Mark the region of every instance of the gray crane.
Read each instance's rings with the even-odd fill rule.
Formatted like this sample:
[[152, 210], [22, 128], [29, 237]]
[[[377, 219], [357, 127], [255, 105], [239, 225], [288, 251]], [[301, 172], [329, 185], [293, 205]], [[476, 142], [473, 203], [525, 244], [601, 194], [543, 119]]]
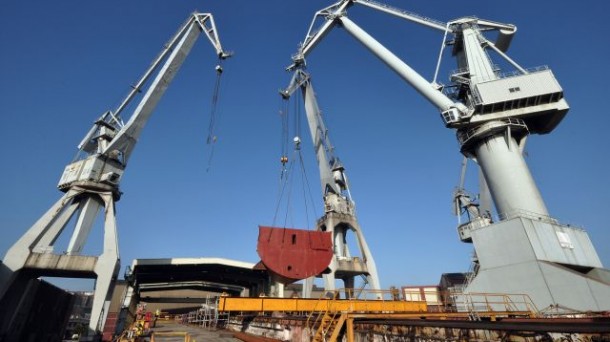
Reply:
[[[608, 310], [610, 306], [610, 271], [604, 268], [585, 230], [561, 224], [550, 216], [540, 193], [523, 157], [522, 151], [528, 134], [549, 134], [562, 120], [569, 109], [561, 87], [550, 69], [543, 67], [530, 70], [521, 67], [505, 53], [516, 30], [515, 26], [472, 17], [464, 17], [445, 23], [371, 0], [342, 0], [317, 12], [303, 41], [288, 70], [304, 67], [308, 55], [334, 27], [340, 26], [377, 57], [438, 109], [445, 126], [456, 131], [462, 154], [475, 161], [479, 166], [484, 179], [484, 188], [488, 188], [500, 220], [492, 224], [485, 210], [478, 210], [462, 191], [455, 192], [455, 202], [471, 215], [471, 220], [457, 227], [461, 240], [473, 243], [477, 257], [477, 271], [465, 291], [481, 292], [527, 293], [540, 308], [558, 304], [579, 310]], [[439, 31], [443, 33], [443, 43], [433, 82], [428, 81], [346, 16], [347, 10], [356, 3]], [[451, 75], [451, 85], [446, 87], [436, 82], [443, 49], [451, 45], [453, 56], [457, 59], [458, 70]], [[510, 73], [502, 73], [493, 63], [488, 53], [490, 49], [516, 70]], [[488, 32], [497, 32], [497, 40], [485, 38]], [[315, 26], [320, 17], [323, 23]]]
[[[376, 291], [381, 290], [375, 262], [356, 217], [355, 204], [352, 200], [345, 168], [336, 155], [318, 105], [311, 81], [310, 75], [301, 68], [297, 68], [288, 87], [280, 92], [282, 98], [287, 99], [299, 88], [302, 92], [306, 113], [320, 174], [325, 214], [318, 222], [318, 230], [331, 232], [333, 241], [333, 252], [334, 256], [329, 266], [330, 273], [323, 274], [325, 290], [330, 291], [335, 290], [335, 278], [342, 279], [348, 292], [353, 291], [356, 275], [364, 275], [371, 290]], [[349, 230], [355, 234], [359, 249], [361, 258], [352, 256], [347, 244], [347, 238]], [[313, 279], [305, 279], [303, 296], [309, 298], [311, 294]], [[354, 295], [347, 292], [348, 296]]]
[[[225, 59], [231, 55], [222, 48], [213, 17], [208, 13], [193, 13], [170, 40], [119, 106], [114, 110], [105, 112], [93, 125], [78, 146], [77, 160], [67, 165], [57, 187], [65, 193], [7, 252], [3, 262], [8, 268], [7, 274], [0, 275], [0, 298], [11, 295], [20, 297], [27, 281], [40, 276], [50, 276], [96, 278], [94, 297], [89, 328], [89, 335], [97, 333], [103, 329], [107, 307], [120, 266], [115, 213], [115, 203], [121, 196], [119, 185], [129, 159], [148, 120], [201, 33], [205, 33], [220, 59]], [[103, 253], [98, 256], [85, 256], [81, 254], [96, 218], [103, 208], [104, 220]], [[76, 214], [76, 224], [67, 249], [63, 252], [54, 252], [54, 243]], [[126, 123], [122, 119], [123, 112], [138, 94], [145, 90], [144, 94]], [[2, 321], [10, 323], [12, 317], [4, 317]], [[216, 71], [223, 71], [219, 65]]]

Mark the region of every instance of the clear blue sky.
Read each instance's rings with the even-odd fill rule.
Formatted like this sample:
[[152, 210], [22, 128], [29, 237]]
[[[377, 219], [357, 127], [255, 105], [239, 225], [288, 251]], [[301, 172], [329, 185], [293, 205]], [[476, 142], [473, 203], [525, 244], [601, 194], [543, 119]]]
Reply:
[[[122, 271], [135, 258], [180, 257], [220, 257], [256, 262], [257, 225], [271, 225], [277, 202], [281, 132], [279, 88], [286, 87], [291, 75], [283, 71], [306, 32], [315, 11], [329, 5], [330, 1], [140, 1], [4, 1], [0, 3], [0, 112], [2, 116], [0, 186], [4, 192], [0, 199], [0, 252], [1, 256], [62, 194], [55, 188], [64, 166], [74, 158], [76, 147], [95, 119], [108, 108], [113, 110], [181, 23], [195, 10], [214, 13], [223, 46], [237, 54], [225, 63], [214, 157], [210, 170], [206, 173], [210, 148], [206, 143], [216, 60], [208, 40], [200, 39], [149, 121], [122, 180], [123, 198], [116, 204]], [[461, 158], [453, 131], [444, 128], [436, 110], [339, 27], [308, 57], [308, 65], [333, 142], [348, 171], [361, 225], [377, 263], [383, 287], [437, 283], [442, 272], [468, 271], [472, 247], [458, 241], [455, 217], [451, 215], [451, 194], [458, 181]], [[393, 1], [388, 3], [443, 21], [469, 15], [514, 24], [519, 28], [508, 54], [525, 68], [548, 64], [561, 84], [572, 110], [551, 135], [531, 137], [527, 147], [527, 160], [551, 214], [561, 221], [586, 227], [604, 265], [610, 266], [610, 236], [606, 214], [610, 208], [610, 173], [605, 102], [608, 97], [610, 43], [605, 23], [610, 4], [600, 0], [583, 3], [520, 1]], [[348, 15], [427, 78], [431, 79], [442, 38], [438, 32], [362, 8], [353, 8]], [[303, 128], [304, 156], [318, 215], [322, 212], [318, 177], [307, 131]], [[303, 218], [304, 205], [294, 193], [291, 225], [303, 228], [314, 226]], [[95, 231], [86, 250], [92, 253], [100, 250], [100, 231]], [[448, 71], [455, 68], [455, 61], [445, 57], [441, 81], [447, 82]], [[475, 171], [469, 170], [469, 184], [475, 184]]]

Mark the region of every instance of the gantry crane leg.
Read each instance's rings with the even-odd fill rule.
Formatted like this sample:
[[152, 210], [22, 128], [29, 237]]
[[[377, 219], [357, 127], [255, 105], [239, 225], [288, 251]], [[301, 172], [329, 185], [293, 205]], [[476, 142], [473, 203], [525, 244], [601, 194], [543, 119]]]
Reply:
[[[109, 192], [98, 192], [75, 187], [70, 190], [59, 200], [9, 249], [3, 262], [7, 267], [6, 273], [0, 280], [0, 298], [9, 295], [23, 294], [19, 289], [24, 289], [28, 281], [43, 276], [91, 278], [96, 278], [90, 324], [90, 335], [96, 333], [103, 317], [107, 311], [104, 307], [105, 302], [110, 300], [112, 294], [113, 284], [117, 277], [120, 266], [119, 259], [113, 194]], [[102, 255], [96, 256], [85, 256], [79, 255], [88, 234], [94, 221], [97, 210], [87, 210], [86, 205], [92, 201], [99, 201], [103, 203], [105, 213], [104, 222], [104, 238]], [[53, 253], [54, 244], [72, 218], [78, 212], [80, 213], [72, 239], [81, 241], [74, 246], [78, 245], [78, 252], [57, 254]], [[3, 317], [7, 321], [12, 321], [11, 317]], [[7, 304], [7, 299], [2, 299]]]
[[90, 322], [89, 326], [90, 332], [101, 331], [108, 313], [108, 309], [115, 283], [117, 279], [120, 267], [120, 263], [117, 232], [114, 200], [111, 193], [105, 193], [101, 195], [105, 205], [103, 252], [97, 259], [95, 269], [96, 279], [94, 297]]
[[[380, 290], [380, 285], [375, 262], [373, 257], [355, 216], [331, 212], [326, 214], [320, 222], [318, 229], [332, 231], [333, 235], [333, 239], [334, 256], [329, 267], [331, 272], [323, 275], [326, 291], [330, 291], [335, 289], [335, 280], [339, 279], [343, 280], [346, 291], [346, 298], [354, 297], [355, 276], [360, 275], [366, 276], [368, 284], [371, 290]], [[361, 257], [357, 258], [352, 257], [346, 244], [346, 236], [349, 229], [354, 233]]]

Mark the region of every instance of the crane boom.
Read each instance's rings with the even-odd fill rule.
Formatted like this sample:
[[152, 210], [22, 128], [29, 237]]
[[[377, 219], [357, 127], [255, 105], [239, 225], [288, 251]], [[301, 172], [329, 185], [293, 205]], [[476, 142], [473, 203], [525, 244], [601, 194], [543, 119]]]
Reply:
[[284, 90], [280, 92], [283, 99], [288, 99], [297, 89], [301, 89], [305, 103], [305, 108], [309, 125], [311, 136], [319, 167], [323, 195], [325, 196], [330, 192], [341, 195], [345, 193], [349, 197], [349, 189], [340, 160], [334, 154], [334, 149], [331, 143], [328, 135], [328, 131], [321, 116], [321, 112], [318, 106], [310, 79], [310, 75], [301, 69], [297, 69], [294, 74], [288, 87]]
[[[348, 7], [352, 5], [352, 1], [339, 1], [339, 2], [316, 12], [304, 40], [301, 44], [297, 53], [292, 56], [293, 63], [285, 69], [288, 71], [294, 70], [298, 67], [305, 65], [305, 58], [328, 33], [336, 26], [337, 22], [333, 20], [336, 16], [345, 12]], [[316, 22], [319, 17], [323, 17], [325, 20], [320, 28], [315, 27]]]
[[[100, 117], [78, 146], [81, 151], [85, 152], [88, 156], [67, 166], [60, 180], [58, 187], [64, 191], [77, 184], [114, 189], [117, 196], [120, 179], [144, 127], [154, 109], [183, 63], [200, 34], [204, 32], [212, 44], [218, 57], [222, 59], [228, 58], [231, 54], [223, 50], [213, 18], [209, 13], [193, 13], [170, 40], [119, 106], [113, 111], [108, 111]], [[123, 110], [132, 102], [137, 94], [142, 91], [143, 86], [154, 76], [156, 71], [155, 76], [126, 124], [121, 119]]]
[[386, 4], [371, 0], [350, 0], [355, 3], [360, 4], [367, 7], [372, 8], [378, 11], [384, 12], [397, 17], [410, 21], [438, 30], [442, 31], [451, 30], [446, 23], [431, 18], [425, 17], [415, 13], [394, 7]]
[[160, 70], [127, 123], [101, 153], [106, 155], [115, 150], [122, 151], [123, 163], [126, 164], [133, 148], [153, 110], [184, 61], [201, 32], [204, 32], [212, 44], [219, 58], [224, 59], [231, 55], [224, 51], [219, 40], [213, 17], [209, 14], [194, 13], [169, 42], [161, 53], [127, 97], [114, 113], [118, 116], [125, 107], [133, 98], [136, 92], [141, 91], [141, 87], [160, 66], [162, 61], [167, 57], [167, 62], [163, 64]]
[[[358, 4], [415, 23], [443, 32], [458, 33], [460, 30], [459, 26], [464, 22], [469, 22], [476, 21], [480, 31], [488, 31], [493, 30], [498, 31], [498, 36], [495, 42], [495, 46], [502, 52], [507, 51], [516, 29], [514, 25], [476, 18], [477, 17], [464, 17], [447, 23], [382, 3], [372, 0], [341, 0], [336, 3], [321, 10], [316, 13], [311, 23], [305, 38], [299, 47], [299, 50], [293, 56], [293, 64], [287, 67], [287, 70], [293, 70], [300, 65], [305, 65], [305, 58], [330, 31], [338, 23], [335, 19], [345, 16], [348, 8], [355, 4]], [[321, 17], [326, 19], [319, 29], [315, 27], [316, 20]]]
[[472, 110], [468, 108], [463, 104], [452, 100], [432, 85], [422, 76], [410, 67], [399, 58], [386, 48], [347, 17], [342, 17], [338, 19], [346, 30], [388, 66], [418, 91], [425, 98], [440, 110], [444, 118], [448, 117], [453, 121], [468, 117], [472, 114]]
[[[439, 108], [445, 121], [452, 123], [467, 118], [472, 114], [472, 110], [461, 103], [451, 100], [437, 88], [424, 78], [352, 21], [345, 14], [345, 10], [354, 3], [361, 3], [351, 0], [344, 0], [334, 5], [317, 12], [304, 42], [293, 59], [294, 63], [286, 69], [292, 70], [297, 66], [305, 64], [305, 58], [330, 30], [338, 24], [344, 28], [373, 53], [435, 106]], [[397, 15], [403, 18], [418, 22], [423, 21], [417, 17], [390, 7], [384, 7], [377, 3], [365, 1], [361, 2], [370, 7]], [[323, 15], [326, 21], [319, 30], [313, 33], [313, 26], [317, 17]], [[433, 27], [445, 29], [442, 24], [437, 24]]]

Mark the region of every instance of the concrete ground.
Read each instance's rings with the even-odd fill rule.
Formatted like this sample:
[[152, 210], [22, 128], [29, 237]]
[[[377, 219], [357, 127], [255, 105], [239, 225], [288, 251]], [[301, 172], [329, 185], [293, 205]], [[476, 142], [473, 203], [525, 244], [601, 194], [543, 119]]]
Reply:
[[[151, 330], [155, 333], [154, 340], [156, 342], [182, 342], [186, 341], [195, 342], [242, 342], [238, 339], [234, 338], [232, 332], [224, 330], [217, 330], [214, 328], [200, 328], [200, 327], [184, 325], [170, 321], [158, 321], [156, 327]], [[184, 333], [190, 334], [190, 340], [185, 339]], [[151, 342], [153, 337], [150, 337]], [[167, 336], [171, 334], [173, 336]]]

